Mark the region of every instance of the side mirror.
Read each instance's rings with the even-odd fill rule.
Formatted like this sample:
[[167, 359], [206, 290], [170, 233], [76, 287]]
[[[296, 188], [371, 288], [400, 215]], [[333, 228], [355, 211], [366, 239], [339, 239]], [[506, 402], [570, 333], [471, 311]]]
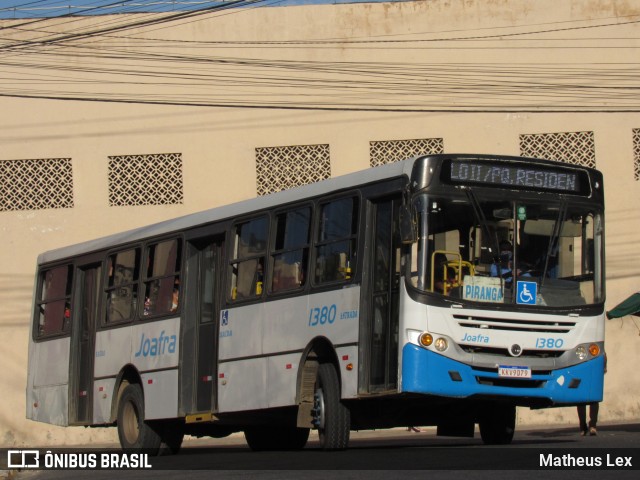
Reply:
[[417, 240], [417, 231], [415, 218], [412, 211], [410, 207], [406, 205], [402, 205], [399, 212], [400, 232], [401, 240], [403, 244], [414, 244]]

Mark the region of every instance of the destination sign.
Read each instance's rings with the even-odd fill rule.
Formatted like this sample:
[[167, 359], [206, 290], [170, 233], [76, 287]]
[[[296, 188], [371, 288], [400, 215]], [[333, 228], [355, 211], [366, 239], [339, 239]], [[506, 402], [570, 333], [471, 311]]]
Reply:
[[450, 164], [450, 180], [454, 182], [488, 184], [510, 187], [582, 193], [580, 173], [562, 169], [555, 169], [540, 167], [531, 167], [523, 165], [502, 164], [467, 160], [452, 160]]

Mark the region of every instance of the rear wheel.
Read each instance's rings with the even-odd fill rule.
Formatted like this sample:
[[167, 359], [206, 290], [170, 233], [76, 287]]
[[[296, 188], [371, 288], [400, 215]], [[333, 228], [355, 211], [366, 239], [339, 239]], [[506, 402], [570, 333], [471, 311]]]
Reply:
[[482, 415], [479, 425], [481, 437], [484, 443], [490, 445], [503, 445], [511, 443], [515, 432], [516, 406], [510, 405], [502, 405], [498, 404], [488, 406]]
[[161, 438], [158, 432], [147, 423], [144, 418], [144, 399], [141, 387], [136, 384], [128, 384], [122, 392], [118, 406], [117, 426], [118, 430], [118, 434], [121, 446], [124, 450], [143, 451], [152, 455], [157, 455], [161, 442]]
[[318, 431], [321, 448], [328, 450], [344, 449], [348, 447], [350, 432], [350, 413], [348, 409], [340, 400], [340, 387], [337, 373], [333, 365], [327, 363], [319, 365], [314, 396], [313, 422]]

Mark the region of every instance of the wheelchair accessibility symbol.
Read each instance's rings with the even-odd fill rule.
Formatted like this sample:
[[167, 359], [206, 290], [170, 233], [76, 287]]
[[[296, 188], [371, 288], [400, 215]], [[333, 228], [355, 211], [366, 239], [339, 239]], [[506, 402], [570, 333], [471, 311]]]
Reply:
[[517, 296], [516, 300], [517, 304], [534, 305], [536, 304], [537, 290], [537, 282], [519, 281], [517, 283]]

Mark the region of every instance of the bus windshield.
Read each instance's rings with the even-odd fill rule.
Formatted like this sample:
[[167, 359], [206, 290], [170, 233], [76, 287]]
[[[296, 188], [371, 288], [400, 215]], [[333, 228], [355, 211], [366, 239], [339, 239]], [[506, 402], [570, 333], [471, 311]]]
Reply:
[[502, 190], [499, 195], [477, 193], [468, 188], [465, 196], [418, 195], [414, 200], [418, 222], [418, 242], [412, 246], [410, 282], [413, 286], [425, 292], [446, 296], [468, 302], [515, 304], [543, 307], [574, 307], [603, 302], [603, 226], [602, 212], [585, 203], [563, 197], [552, 200], [520, 197]]

